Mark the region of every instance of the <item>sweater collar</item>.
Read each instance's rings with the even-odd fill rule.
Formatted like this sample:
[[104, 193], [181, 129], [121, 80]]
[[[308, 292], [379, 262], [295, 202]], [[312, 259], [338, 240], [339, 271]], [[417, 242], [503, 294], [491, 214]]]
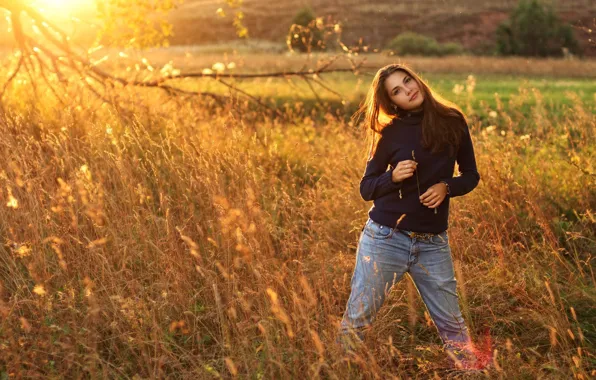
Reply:
[[424, 113], [423, 109], [418, 111], [399, 111], [394, 120], [394, 122], [396, 122], [406, 124], [420, 124], [423, 119]]

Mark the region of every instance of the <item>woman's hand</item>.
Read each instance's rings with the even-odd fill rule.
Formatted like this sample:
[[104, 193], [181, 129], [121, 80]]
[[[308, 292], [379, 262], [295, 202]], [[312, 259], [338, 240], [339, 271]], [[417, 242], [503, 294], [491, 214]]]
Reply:
[[420, 200], [424, 206], [431, 208], [436, 208], [442, 203], [445, 198], [447, 194], [447, 188], [446, 184], [441, 182], [434, 185], [429, 188], [425, 193], [420, 196]]
[[392, 181], [397, 183], [402, 181], [407, 178], [412, 177], [417, 166], [417, 162], [410, 160], [399, 161], [395, 168], [392, 172]]

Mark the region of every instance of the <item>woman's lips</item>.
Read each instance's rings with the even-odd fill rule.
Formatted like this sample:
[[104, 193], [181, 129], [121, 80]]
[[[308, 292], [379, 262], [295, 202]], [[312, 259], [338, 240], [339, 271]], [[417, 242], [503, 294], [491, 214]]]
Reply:
[[418, 96], [418, 92], [415, 92], [410, 99], [410, 101], [412, 101]]

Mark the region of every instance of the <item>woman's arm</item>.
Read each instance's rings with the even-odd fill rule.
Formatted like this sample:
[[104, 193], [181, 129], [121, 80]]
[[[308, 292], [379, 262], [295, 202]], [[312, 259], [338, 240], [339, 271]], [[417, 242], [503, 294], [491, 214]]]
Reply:
[[480, 176], [477, 169], [474, 150], [468, 126], [466, 124], [458, 152], [456, 160], [458, 164], [460, 175], [452, 178], [448, 178], [440, 180], [448, 184], [450, 193], [449, 194], [450, 197], [461, 196], [466, 194], [473, 190], [478, 185], [480, 178]]
[[369, 201], [374, 200], [382, 196], [400, 189], [402, 182], [392, 182], [392, 170], [387, 170], [391, 153], [389, 141], [385, 138], [382, 135], [375, 152], [373, 156], [367, 163], [365, 171], [360, 183], [360, 194], [365, 201]]

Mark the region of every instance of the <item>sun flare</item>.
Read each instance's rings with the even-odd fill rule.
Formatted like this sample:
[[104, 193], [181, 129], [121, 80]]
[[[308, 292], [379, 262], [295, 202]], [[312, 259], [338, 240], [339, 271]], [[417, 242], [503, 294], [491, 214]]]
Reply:
[[67, 14], [73, 12], [71, 11], [79, 10], [83, 8], [87, 8], [93, 5], [93, 0], [34, 0], [33, 2], [35, 6], [44, 11], [50, 12], [54, 14], [58, 14], [62, 13]]

